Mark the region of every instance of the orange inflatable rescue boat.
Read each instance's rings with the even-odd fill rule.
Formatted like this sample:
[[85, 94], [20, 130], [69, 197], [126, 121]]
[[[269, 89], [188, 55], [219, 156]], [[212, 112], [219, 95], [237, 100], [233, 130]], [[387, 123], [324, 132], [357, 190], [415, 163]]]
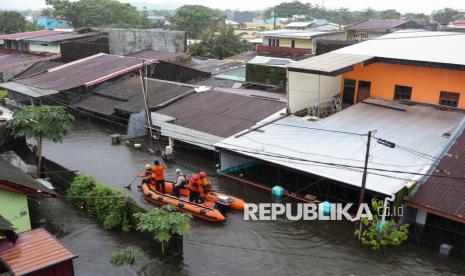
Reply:
[[[199, 204], [191, 202], [187, 200], [173, 196], [168, 194], [164, 194], [157, 191], [154, 186], [147, 183], [142, 183], [141, 187], [144, 197], [148, 202], [156, 205], [163, 206], [169, 204], [176, 206], [177, 210], [183, 212], [190, 214], [193, 216], [213, 222], [221, 222], [225, 220], [225, 218], [221, 212], [217, 209], [212, 208], [214, 204], [210, 204], [210, 201], [203, 204]], [[165, 192], [170, 193], [170, 190], [172, 190], [173, 184], [169, 182], [165, 182]]]

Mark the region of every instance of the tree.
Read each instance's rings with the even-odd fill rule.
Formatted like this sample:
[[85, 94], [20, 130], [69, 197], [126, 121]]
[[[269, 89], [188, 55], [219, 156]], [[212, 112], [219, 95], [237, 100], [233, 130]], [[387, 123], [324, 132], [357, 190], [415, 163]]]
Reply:
[[143, 11], [139, 11], [132, 5], [114, 0], [81, 0], [74, 2], [67, 0], [46, 0], [46, 4], [52, 6], [54, 10], [53, 15], [70, 23], [76, 28], [83, 27], [109, 27], [132, 28], [151, 28], [151, 22], [147, 17], [147, 13]]
[[303, 3], [299, 1], [295, 0], [291, 2], [284, 2], [280, 4], [273, 7], [268, 8], [264, 11], [264, 15], [268, 18], [272, 17], [274, 12], [277, 17], [291, 17], [294, 15], [308, 15], [310, 12], [311, 4], [309, 3]]
[[442, 25], [446, 25], [457, 17], [459, 13], [458, 11], [450, 8], [444, 8], [444, 9], [436, 11], [433, 12], [432, 15], [433, 20], [438, 22]]
[[42, 143], [43, 139], [48, 139], [54, 142], [62, 142], [63, 138], [71, 132], [74, 120], [73, 116], [66, 112], [64, 107], [60, 106], [51, 106], [44, 105], [40, 106], [30, 106], [14, 112], [13, 119], [9, 121], [9, 125], [15, 137], [22, 137], [35, 138], [37, 142], [38, 172], [41, 172], [42, 162]]
[[373, 9], [369, 7], [367, 9], [363, 10], [360, 14], [360, 15], [363, 21], [365, 19], [370, 19], [378, 17], [377, 16], [377, 12]]
[[252, 45], [247, 42], [242, 40], [239, 35], [236, 35], [233, 28], [229, 27], [224, 27], [220, 29], [219, 34], [204, 34], [200, 42], [191, 46], [190, 48], [190, 52], [192, 55], [196, 55], [213, 58], [222, 59], [226, 57], [244, 52], [253, 49], [253, 45]]
[[112, 253], [110, 261], [113, 265], [117, 266], [132, 265], [136, 262], [137, 256], [139, 254], [139, 250], [137, 248], [133, 247], [128, 247], [126, 248], [116, 252]]
[[[378, 250], [389, 245], [399, 245], [408, 238], [409, 231], [408, 229], [409, 225], [405, 224], [396, 229], [396, 223], [394, 220], [390, 220], [382, 221], [380, 217], [376, 215], [378, 210], [383, 210], [384, 203], [383, 200], [378, 200], [375, 198], [373, 198], [371, 203], [373, 211], [373, 220], [369, 220], [363, 217], [362, 222], [365, 228], [362, 232], [361, 238], [362, 244], [370, 247], [374, 250]], [[359, 229], [355, 232], [356, 236], [359, 232]]]
[[176, 30], [186, 31], [188, 37], [196, 39], [200, 38], [203, 33], [208, 31], [211, 29], [212, 25], [216, 25], [218, 23], [218, 19], [223, 19], [227, 16], [224, 12], [206, 7], [201, 5], [184, 5], [177, 9], [175, 15], [171, 18], [171, 22]]
[[6, 34], [22, 32], [26, 31], [39, 30], [41, 29], [40, 26], [34, 24], [25, 20], [24, 16], [20, 13], [15, 11], [0, 11], [0, 33], [4, 33]]
[[399, 19], [401, 17], [401, 13], [397, 11], [394, 9], [388, 9], [379, 12], [379, 18], [382, 19]]
[[190, 215], [176, 211], [176, 207], [172, 205], [166, 205], [160, 208], [155, 208], [146, 213], [138, 213], [134, 214], [134, 217], [139, 220], [137, 226], [137, 230], [150, 232], [154, 235], [154, 239], [160, 242], [162, 246], [162, 255], [164, 252], [164, 243], [170, 241], [173, 235], [182, 236], [188, 232], [189, 228], [189, 222], [192, 218]]

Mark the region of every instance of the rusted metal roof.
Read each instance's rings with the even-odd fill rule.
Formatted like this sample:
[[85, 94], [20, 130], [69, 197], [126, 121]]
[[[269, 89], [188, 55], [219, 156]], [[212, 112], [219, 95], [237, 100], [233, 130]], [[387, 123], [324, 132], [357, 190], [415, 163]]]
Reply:
[[4, 49], [0, 49], [0, 72], [9, 71], [24, 65], [33, 64], [40, 61], [54, 59], [60, 57], [60, 54], [55, 54], [44, 56], [35, 55], [27, 54], [21, 52]]
[[176, 118], [175, 124], [184, 127], [225, 138], [244, 130], [254, 125], [258, 122], [285, 108], [286, 103], [262, 98], [251, 97], [222, 92], [209, 91], [194, 94], [179, 100], [157, 111], [159, 113]]
[[384, 20], [372, 19], [368, 19], [357, 23], [356, 23], [347, 27], [346, 30], [380, 30], [378, 31], [384, 30], [388, 30], [394, 28], [407, 22], [409, 21], [401, 20]]
[[46, 71], [51, 68], [59, 66], [64, 64], [62, 62], [52, 61], [39, 61], [24, 71], [19, 74], [15, 76], [15, 79], [29, 77]]
[[[441, 177], [429, 177], [426, 182], [422, 184], [416, 192], [408, 202], [413, 207], [423, 209], [441, 216], [445, 216], [449, 218], [460, 222], [465, 223], [465, 180]], [[465, 132], [462, 133], [449, 150], [442, 158], [438, 166], [433, 175], [444, 176], [465, 177], [465, 173], [463, 169], [465, 165]]]
[[0, 258], [5, 262], [15, 275], [23, 275], [41, 270], [42, 269], [76, 258], [77, 256], [57, 240], [43, 228], [38, 228], [19, 234], [15, 244], [5, 241], [0, 242]]
[[176, 52], [156, 51], [148, 49], [144, 50], [143, 50], [124, 55], [130, 57], [135, 57], [145, 59], [156, 59], [162, 61], [171, 62], [175, 62], [179, 59], [181, 59], [187, 55], [184, 53]]
[[46, 30], [42, 30], [40, 31], [36, 31], [26, 32], [11, 34], [0, 35], [0, 40], [13, 40], [17, 41], [19, 40], [37, 37], [57, 34], [64, 33], [63, 31]]
[[103, 33], [95, 32], [80, 33], [74, 32], [67, 32], [63, 33], [60, 33], [35, 37], [31, 38], [23, 39], [28, 42], [49, 43], [57, 43], [72, 40], [94, 36], [102, 34]]
[[24, 188], [29, 190], [35, 194], [39, 191], [45, 192], [51, 194], [56, 194], [55, 192], [47, 188], [41, 184], [37, 182], [34, 178], [12, 165], [8, 162], [1, 158], [0, 159], [0, 188], [7, 189], [2, 185], [14, 185], [15, 187], [20, 186]]
[[15, 80], [24, 84], [42, 89], [62, 91], [82, 86], [89, 87], [103, 82], [121, 75], [131, 72], [151, 63], [156, 63], [156, 60], [144, 61], [142, 59], [127, 57], [111, 55], [101, 53], [56, 67], [50, 69], [43, 73], [27, 78]]

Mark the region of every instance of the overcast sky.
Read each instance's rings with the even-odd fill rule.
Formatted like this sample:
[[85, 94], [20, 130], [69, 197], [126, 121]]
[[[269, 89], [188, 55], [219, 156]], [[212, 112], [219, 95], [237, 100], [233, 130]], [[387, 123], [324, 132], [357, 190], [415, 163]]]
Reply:
[[[431, 11], [441, 9], [445, 7], [449, 7], [457, 9], [465, 9], [465, 0], [320, 0], [314, 1], [302, 0], [304, 2], [321, 5], [324, 3], [324, 7], [331, 8], [345, 7], [354, 10], [361, 10], [370, 7], [378, 10], [387, 9], [396, 9], [402, 12], [416, 12], [431, 13]], [[284, 2], [281, 0], [217, 0], [121, 0], [121, 2], [146, 2], [152, 4], [161, 4], [163, 8], [170, 7], [175, 7], [184, 4], [199, 4], [215, 8], [226, 9], [251, 10], [258, 10]], [[0, 9], [40, 9], [45, 7], [45, 0], [0, 0]]]

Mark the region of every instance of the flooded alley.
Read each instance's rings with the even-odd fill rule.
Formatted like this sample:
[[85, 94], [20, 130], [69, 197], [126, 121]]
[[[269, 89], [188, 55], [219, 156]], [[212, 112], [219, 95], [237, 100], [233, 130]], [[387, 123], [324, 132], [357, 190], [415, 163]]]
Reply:
[[[50, 230], [61, 233], [61, 240], [80, 257], [74, 261], [77, 275], [198, 275], [237, 274], [252, 275], [319, 275], [323, 274], [338, 275], [465, 275], [465, 265], [462, 260], [451, 258], [439, 258], [436, 251], [410, 243], [376, 252], [361, 246], [353, 238], [353, 226], [345, 222], [313, 222], [280, 220], [267, 222], [261, 221], [244, 221], [242, 213], [228, 213], [226, 223], [214, 224], [194, 219], [191, 224], [191, 229], [185, 238], [183, 255], [162, 262], [156, 252], [150, 249], [151, 242], [137, 235], [105, 231], [96, 221], [57, 199], [42, 200], [40, 209], [46, 210], [49, 219], [56, 222]], [[98, 181], [119, 188], [131, 181], [145, 163], [153, 163], [153, 156], [146, 152], [138, 151], [124, 145], [111, 145], [110, 131], [102, 127], [85, 122], [76, 124], [72, 135], [66, 138], [63, 144], [45, 142], [44, 153], [46, 157], [70, 169], [95, 176]], [[210, 177], [216, 190], [241, 197], [248, 202], [269, 202], [273, 200], [268, 192], [226, 178]], [[120, 268], [113, 267], [108, 261], [112, 251], [129, 245], [139, 247], [143, 253], [135, 266]], [[176, 157], [176, 164], [168, 162], [167, 179], [173, 178], [175, 168], [181, 168], [187, 173], [193, 173], [189, 168], [200, 168], [199, 158], [190, 154], [183, 154], [181, 147]], [[215, 162], [209, 160], [207, 171], [211, 172], [215, 170]], [[134, 184], [132, 190], [136, 197], [141, 197]]]

